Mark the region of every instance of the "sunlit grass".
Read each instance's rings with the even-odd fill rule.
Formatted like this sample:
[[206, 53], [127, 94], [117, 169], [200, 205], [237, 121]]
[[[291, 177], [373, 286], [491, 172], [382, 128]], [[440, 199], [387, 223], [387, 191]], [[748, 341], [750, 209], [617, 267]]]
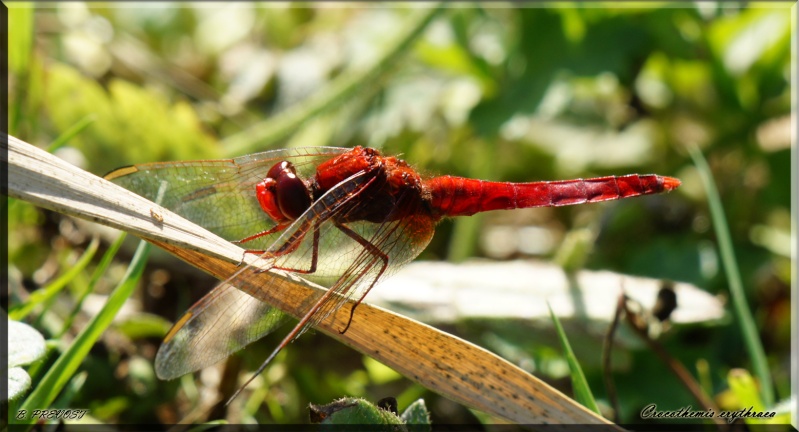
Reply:
[[688, 145], [688, 151], [693, 161], [696, 166], [706, 192], [714, 230], [717, 238], [720, 255], [729, 286], [729, 290], [737, 320], [753, 368], [759, 380], [761, 399], [768, 408], [774, 405], [774, 391], [770, 372], [764, 349], [760, 340], [757, 327], [748, 305], [746, 295], [741, 277], [721, 199], [710, 169], [704, 157], [698, 147], [694, 145]]
[[[56, 361], [19, 408], [28, 412], [52, 405], [57, 396], [79, 368], [84, 359], [100, 336], [105, 332], [120, 309], [133, 293], [144, 271], [151, 246], [142, 240], [134, 255], [127, 272], [108, 298], [106, 303], [100, 311], [78, 335], [70, 346]], [[27, 423], [34, 420], [28, 419], [19, 423]], [[30, 428], [34, 425], [29, 423]]]

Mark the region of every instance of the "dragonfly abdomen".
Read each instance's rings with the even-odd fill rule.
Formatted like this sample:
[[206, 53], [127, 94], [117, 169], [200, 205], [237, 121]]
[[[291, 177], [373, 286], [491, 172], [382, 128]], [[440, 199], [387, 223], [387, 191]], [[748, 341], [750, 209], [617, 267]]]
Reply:
[[425, 183], [431, 195], [431, 207], [441, 216], [464, 216], [486, 211], [515, 209], [548, 206], [561, 206], [605, 201], [669, 191], [679, 186], [679, 180], [669, 177], [633, 174], [624, 176], [613, 176], [585, 179], [523, 183], [495, 182], [448, 176], [433, 178]]

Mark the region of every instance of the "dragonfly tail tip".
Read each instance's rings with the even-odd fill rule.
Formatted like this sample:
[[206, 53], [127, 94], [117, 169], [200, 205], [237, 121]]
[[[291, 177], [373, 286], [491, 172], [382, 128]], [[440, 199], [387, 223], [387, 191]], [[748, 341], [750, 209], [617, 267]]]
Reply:
[[663, 187], [665, 191], [670, 191], [675, 189], [681, 185], [681, 181], [679, 179], [671, 177], [663, 177]]

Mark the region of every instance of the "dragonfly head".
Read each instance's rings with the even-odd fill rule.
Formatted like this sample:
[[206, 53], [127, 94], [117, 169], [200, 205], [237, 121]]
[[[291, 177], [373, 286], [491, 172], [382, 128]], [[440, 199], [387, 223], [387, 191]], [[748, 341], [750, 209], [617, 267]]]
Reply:
[[311, 205], [311, 199], [309, 189], [303, 180], [298, 177], [294, 165], [287, 161], [281, 161], [273, 166], [269, 171], [266, 178], [256, 185], [257, 198], [263, 211], [276, 222], [281, 222], [298, 219]]

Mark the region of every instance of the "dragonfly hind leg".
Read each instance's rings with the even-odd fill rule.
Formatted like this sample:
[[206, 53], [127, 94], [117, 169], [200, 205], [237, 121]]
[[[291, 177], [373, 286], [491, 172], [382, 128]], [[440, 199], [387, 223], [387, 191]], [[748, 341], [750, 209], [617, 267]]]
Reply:
[[380, 270], [369, 286], [356, 302], [351, 309], [349, 318], [347, 324], [343, 330], [339, 331], [340, 334], [344, 334], [348, 329], [352, 322], [355, 310], [361, 303], [369, 292], [375, 285], [385, 271], [388, 266], [389, 260], [388, 256], [378, 248], [360, 235], [342, 223], [336, 223], [337, 228], [363, 246], [366, 251], [383, 261]]

